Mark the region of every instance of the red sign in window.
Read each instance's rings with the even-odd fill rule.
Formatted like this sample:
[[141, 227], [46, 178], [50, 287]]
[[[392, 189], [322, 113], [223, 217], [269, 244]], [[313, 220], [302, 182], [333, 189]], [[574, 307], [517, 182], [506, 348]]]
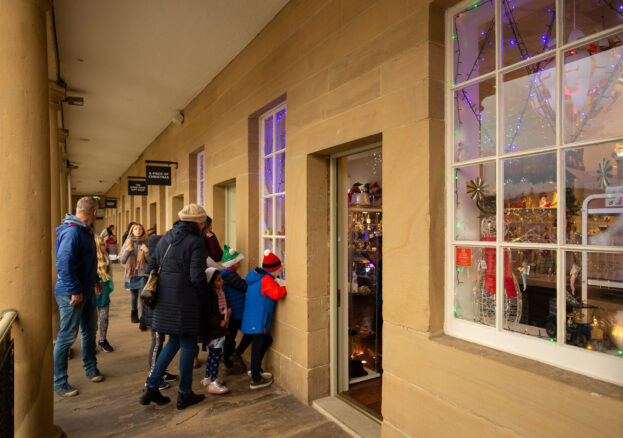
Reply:
[[472, 266], [471, 261], [471, 249], [469, 248], [461, 248], [457, 247], [456, 250], [456, 265], [459, 266], [463, 266], [470, 267]]

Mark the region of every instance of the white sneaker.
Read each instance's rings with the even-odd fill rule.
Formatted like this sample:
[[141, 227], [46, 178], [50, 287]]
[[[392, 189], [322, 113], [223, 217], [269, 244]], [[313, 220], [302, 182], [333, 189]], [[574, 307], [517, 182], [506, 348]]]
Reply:
[[[265, 379], [272, 379], [273, 377], [272, 373], [265, 371], [261, 371], [261, 377], [263, 377]], [[252, 373], [249, 369], [247, 373], [249, 377], [252, 377]]]

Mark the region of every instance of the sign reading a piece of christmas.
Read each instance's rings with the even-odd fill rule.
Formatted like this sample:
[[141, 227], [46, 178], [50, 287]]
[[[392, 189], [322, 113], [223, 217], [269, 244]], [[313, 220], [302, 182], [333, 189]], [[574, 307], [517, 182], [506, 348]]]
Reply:
[[456, 250], [456, 265], [459, 266], [471, 267], [472, 266], [471, 261], [471, 249], [469, 248], [463, 248], [457, 247]]
[[132, 180], [128, 179], [128, 195], [133, 196], [147, 196], [148, 192], [146, 180]]
[[105, 199], [105, 208], [117, 208], [117, 200], [115, 199]]
[[146, 179], [148, 185], [156, 185], [171, 186], [171, 168], [167, 166], [156, 166], [146, 165]]

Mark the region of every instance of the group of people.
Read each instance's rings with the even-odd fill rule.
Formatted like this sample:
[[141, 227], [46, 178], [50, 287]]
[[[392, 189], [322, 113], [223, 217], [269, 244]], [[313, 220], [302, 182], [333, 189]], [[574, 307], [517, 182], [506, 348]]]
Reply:
[[[123, 239], [120, 260], [125, 266], [125, 286], [131, 293], [131, 322], [138, 323], [141, 330], [152, 329], [148, 358], [149, 371], [140, 404], [167, 404], [171, 400], [160, 392], [179, 378], [177, 408], [182, 409], [202, 401], [206, 396], [192, 391], [192, 370], [198, 363], [199, 343], [208, 353], [204, 378], [201, 383], [207, 393], [222, 394], [229, 392], [218, 372], [221, 356], [228, 375], [248, 372], [251, 390], [268, 386], [273, 382], [272, 374], [261, 369], [262, 359], [273, 341], [269, 332], [276, 301], [286, 296], [286, 289], [278, 279], [282, 266], [278, 257], [269, 251], [265, 251], [262, 266], [251, 270], [244, 280], [238, 272], [245, 256], [227, 245], [222, 250], [211, 228], [211, 220], [201, 205], [189, 204], [178, 213], [179, 219], [165, 235], [157, 236], [154, 229], [147, 232], [141, 224], [131, 223]], [[58, 275], [55, 293], [60, 312], [60, 329], [54, 350], [54, 389], [60, 396], [74, 396], [79, 392], [68, 383], [67, 369], [68, 351], [81, 328], [83, 365], [87, 376], [95, 383], [105, 379], [97, 367], [95, 338], [98, 318], [101, 332], [97, 343], [103, 352], [115, 351], [107, 340], [108, 312], [113, 285], [111, 264], [104, 236], [94, 236], [92, 228], [97, 213], [97, 201], [86, 196], [78, 201], [75, 215], [68, 215], [57, 229], [56, 262]], [[138, 315], [140, 294], [151, 272], [159, 272], [155, 304], [151, 310], [141, 304], [141, 316]], [[179, 376], [166, 371], [179, 350]], [[250, 370], [246, 368], [241, 356], [250, 344], [252, 348]], [[112, 226], [106, 229], [107, 237], [115, 237]], [[239, 330], [244, 335], [236, 348], [236, 341]]]

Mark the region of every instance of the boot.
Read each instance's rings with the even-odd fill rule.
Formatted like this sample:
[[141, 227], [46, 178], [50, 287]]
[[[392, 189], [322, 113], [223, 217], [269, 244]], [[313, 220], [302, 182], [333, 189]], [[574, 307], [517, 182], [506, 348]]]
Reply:
[[178, 393], [177, 406], [177, 410], [182, 410], [190, 406], [198, 403], [205, 399], [205, 395], [201, 394], [196, 394], [193, 392], [185, 394], [183, 393]]
[[131, 322], [134, 323], [139, 323], [138, 312], [138, 310], [132, 310], [131, 313]]
[[[151, 401], [159, 405], [163, 405], [170, 402], [170, 398], [162, 395], [158, 388], [147, 387], [144, 391], [140, 399], [140, 405], [149, 405]], [[179, 399], [178, 401], [178, 407], [179, 405]]]

